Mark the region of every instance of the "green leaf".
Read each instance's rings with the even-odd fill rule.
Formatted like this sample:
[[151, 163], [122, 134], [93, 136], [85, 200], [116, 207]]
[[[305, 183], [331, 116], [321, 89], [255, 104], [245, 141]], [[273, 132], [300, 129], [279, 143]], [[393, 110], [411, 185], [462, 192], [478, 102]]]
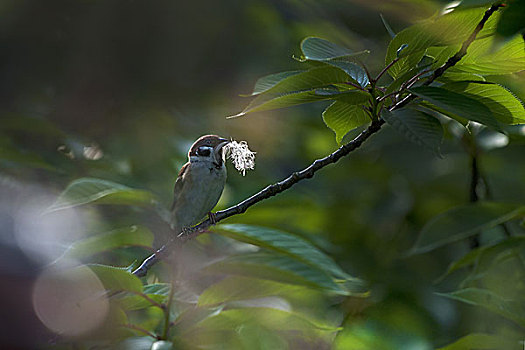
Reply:
[[513, 340], [508, 337], [499, 336], [491, 334], [479, 333], [471, 333], [459, 339], [453, 343], [436, 350], [464, 350], [468, 349], [487, 350], [501, 349], [514, 350], [522, 350], [523, 348], [521, 340]]
[[323, 62], [326, 64], [331, 65], [340, 69], [347, 73], [352, 79], [354, 81], [362, 87], [366, 87], [369, 83], [369, 79], [367, 73], [363, 68], [356, 64], [351, 62], [334, 60]]
[[211, 306], [233, 301], [254, 299], [271, 296], [277, 296], [281, 295], [286, 291], [299, 291], [300, 287], [288, 285], [268, 280], [263, 280], [247, 277], [231, 276], [223, 279], [204, 290], [199, 297], [198, 306], [202, 307]]
[[114, 291], [123, 291], [121, 290], [136, 292], [141, 294], [143, 289], [140, 279], [135, 276], [130, 272], [124, 268], [121, 268], [112, 266], [96, 264], [90, 264], [86, 266], [88, 266], [98, 277], [104, 285], [106, 289]]
[[500, 224], [525, 215], [525, 206], [514, 204], [490, 202], [480, 202], [453, 208], [435, 217], [424, 226], [415, 245], [412, 250], [412, 253], [417, 254], [427, 252], [447, 244], [455, 242], [475, 234], [482, 230], [488, 229]]
[[[348, 74], [343, 70], [338, 67], [322, 65], [324, 66], [313, 68], [309, 70], [300, 72], [296, 74], [291, 74], [280, 81], [271, 87], [264, 91], [264, 95], [271, 94], [275, 95], [280, 94], [284, 94], [309, 90], [326, 87], [334, 84], [347, 82], [350, 78]], [[259, 99], [264, 98], [264, 96], [261, 96], [255, 99]]]
[[287, 71], [268, 75], [258, 79], [256, 83], [253, 91], [251, 95], [257, 95], [265, 92], [269, 90], [286, 78], [296, 75], [300, 73], [304, 73], [306, 71]]
[[328, 100], [359, 101], [363, 103], [367, 101], [369, 97], [369, 94], [360, 90], [349, 90], [341, 92], [335, 90], [319, 89], [315, 91], [306, 91], [282, 95], [275, 97], [270, 97], [263, 95], [255, 99], [241, 112], [236, 115], [230, 116], [229, 118], [239, 117], [254, 112], [276, 109], [298, 105], [313, 102]]
[[384, 110], [381, 115], [386, 122], [409, 140], [419, 145], [424, 147], [438, 156], [441, 156], [439, 151], [443, 136], [443, 129], [440, 122], [434, 117], [420, 111], [408, 108], [402, 108], [404, 109], [395, 110], [391, 112]]
[[496, 31], [499, 35], [507, 38], [512, 36], [518, 33], [524, 33], [525, 29], [525, 0], [515, 0], [507, 2], [497, 26]]
[[523, 327], [525, 326], [525, 304], [516, 301], [503, 299], [502, 297], [486, 289], [472, 288], [467, 288], [448, 293], [437, 293], [438, 295], [463, 302], [468, 304], [482, 307], [488, 310], [511, 320]]
[[[469, 9], [464, 11], [455, 11], [445, 14], [414, 25], [398, 33], [390, 43], [388, 47], [385, 59], [385, 64], [392, 62], [397, 56], [397, 50], [404, 44], [408, 45], [400, 54], [401, 60], [393, 65], [388, 72], [395, 79], [412, 68], [418, 63], [427, 48], [434, 46], [447, 46], [462, 43], [472, 32], [483, 16], [485, 9]], [[493, 31], [497, 22], [498, 13], [496, 13], [487, 21], [483, 29], [477, 36], [481, 37]], [[413, 55], [417, 55], [416, 59], [408, 59]]]
[[130, 227], [122, 228], [84, 239], [76, 242], [66, 251], [65, 256], [80, 259], [106, 251], [112, 250], [121, 247], [134, 246], [151, 247], [153, 242], [154, 236], [150, 230], [141, 226], [132, 226]]
[[319, 38], [315, 37], [306, 37], [301, 43], [301, 50], [305, 60], [324, 61], [343, 58], [351, 57], [361, 55], [368, 52], [366, 51], [354, 52], [349, 49], [343, 47], [324, 39]]
[[70, 208], [89, 203], [112, 204], [137, 205], [150, 205], [155, 197], [150, 192], [143, 190], [135, 189], [113, 182], [105, 180], [93, 178], [81, 178], [70, 183], [57, 199], [45, 212], [48, 212]]
[[362, 285], [361, 281], [350, 276], [342, 270], [332, 259], [310, 243], [303, 239], [285, 232], [273, 229], [249, 225], [233, 224], [226, 224], [215, 226], [214, 231], [222, 235], [244, 242], [269, 249], [289, 256], [309, 265], [313, 266], [337, 278], [348, 280], [354, 280]]
[[524, 42], [521, 36], [516, 36], [507, 42], [496, 51], [493, 50], [498, 43], [494, 37], [490, 37], [478, 40], [472, 43], [468, 50], [468, 54], [464, 57], [454, 66], [449, 69], [450, 72], [464, 72], [473, 73], [481, 75], [493, 75], [508, 74], [523, 71], [525, 66], [525, 47]]
[[502, 131], [498, 121], [493, 115], [489, 108], [479, 101], [464, 94], [445, 89], [440, 87], [421, 86], [410, 89], [410, 92], [435, 105], [462, 118], [480, 123], [499, 131]]
[[331, 293], [346, 295], [352, 294], [356, 295], [365, 293], [366, 291], [364, 284], [360, 290], [357, 289], [357, 283], [350, 286], [354, 290], [347, 290], [343, 284], [335, 282], [333, 278], [323, 271], [282, 254], [259, 252], [261, 253], [244, 254], [230, 257], [215, 263], [207, 267], [205, 271], [211, 273], [224, 273], [270, 280], [282, 283], [305, 286]]
[[371, 121], [370, 118], [363, 109], [361, 105], [351, 104], [339, 101], [336, 101], [329, 106], [328, 106], [322, 114], [323, 120], [328, 127], [336, 133], [336, 141], [340, 143], [345, 135], [350, 131]]
[[514, 94], [504, 87], [495, 83], [485, 82], [464, 81], [445, 84], [441, 88], [461, 93], [482, 103], [489, 108], [495, 118], [499, 121], [506, 124], [516, 124], [525, 123], [525, 108], [523, 104]]

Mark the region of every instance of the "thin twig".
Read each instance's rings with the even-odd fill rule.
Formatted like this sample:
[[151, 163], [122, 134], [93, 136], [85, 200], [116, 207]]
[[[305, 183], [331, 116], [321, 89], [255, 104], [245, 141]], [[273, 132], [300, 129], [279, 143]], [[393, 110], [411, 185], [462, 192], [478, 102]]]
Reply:
[[[471, 154], [471, 179], [469, 189], [469, 202], [472, 203], [478, 202], [479, 198], [477, 191], [478, 185], [479, 185], [480, 175], [477, 156], [476, 154]], [[477, 249], [480, 245], [480, 238], [478, 233], [470, 237], [470, 249]]]
[[386, 66], [384, 67], [376, 77], [374, 80], [376, 83], [394, 64], [398, 62], [400, 58], [398, 57], [393, 60]]
[[[375, 133], [379, 131], [384, 123], [384, 119], [377, 119], [372, 122], [370, 126], [350, 142], [342, 146], [337, 150], [328, 156], [314, 161], [311, 165], [301, 171], [292, 173], [289, 177], [279, 182], [268, 186], [259, 192], [239, 203], [227, 209], [215, 213], [215, 222], [218, 222], [231, 216], [244, 213], [248, 208], [261, 201], [276, 195], [288, 189], [298, 182], [305, 179], [310, 178], [319, 170], [330, 164], [334, 163], [351, 152], [360, 147], [362, 143]], [[179, 244], [198, 235], [203, 232], [213, 224], [209, 218], [201, 223], [171, 238], [168, 242], [153, 254], [146, 258], [143, 262], [132, 274], [141, 277], [145, 276], [150, 268], [163, 258], [174, 244]], [[443, 75], [445, 71], [459, 62], [466, 53], [469, 47], [490, 17], [502, 5], [492, 5], [485, 13], [483, 17], [467, 40], [463, 44], [461, 49], [444, 64], [436, 70], [432, 76], [428, 78], [424, 85], [429, 85], [436, 79]], [[402, 100], [397, 102], [388, 108], [390, 111], [404, 107], [416, 97], [410, 94]], [[372, 82], [370, 74], [364, 66], [365, 71], [371, 82]], [[393, 63], [389, 63], [390, 67]]]

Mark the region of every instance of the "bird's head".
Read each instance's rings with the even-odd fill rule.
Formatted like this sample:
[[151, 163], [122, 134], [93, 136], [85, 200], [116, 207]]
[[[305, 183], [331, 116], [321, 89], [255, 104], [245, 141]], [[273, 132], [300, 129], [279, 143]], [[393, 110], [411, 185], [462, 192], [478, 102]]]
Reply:
[[220, 137], [216, 135], [204, 135], [195, 141], [191, 147], [188, 153], [188, 157], [190, 162], [195, 161], [210, 161], [220, 166], [221, 166], [224, 160], [223, 147], [228, 144], [230, 140]]

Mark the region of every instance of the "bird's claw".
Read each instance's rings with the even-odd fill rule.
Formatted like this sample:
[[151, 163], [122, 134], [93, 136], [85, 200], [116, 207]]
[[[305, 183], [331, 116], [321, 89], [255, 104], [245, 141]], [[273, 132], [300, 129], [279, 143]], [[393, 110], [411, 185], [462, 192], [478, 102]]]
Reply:
[[215, 225], [217, 222], [216, 214], [211, 212], [209, 212], [208, 215], [210, 221], [212, 225]]

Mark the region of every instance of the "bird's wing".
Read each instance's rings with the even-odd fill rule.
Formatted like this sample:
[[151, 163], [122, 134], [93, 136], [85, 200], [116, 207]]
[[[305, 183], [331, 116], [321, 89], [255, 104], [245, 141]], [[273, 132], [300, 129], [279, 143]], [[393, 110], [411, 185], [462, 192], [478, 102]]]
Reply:
[[188, 169], [190, 163], [188, 162], [182, 167], [177, 177], [177, 179], [174, 186], [174, 190], [173, 203], [172, 203], [170, 211], [173, 211], [175, 207], [177, 201], [182, 191], [183, 183], [182, 178]]

